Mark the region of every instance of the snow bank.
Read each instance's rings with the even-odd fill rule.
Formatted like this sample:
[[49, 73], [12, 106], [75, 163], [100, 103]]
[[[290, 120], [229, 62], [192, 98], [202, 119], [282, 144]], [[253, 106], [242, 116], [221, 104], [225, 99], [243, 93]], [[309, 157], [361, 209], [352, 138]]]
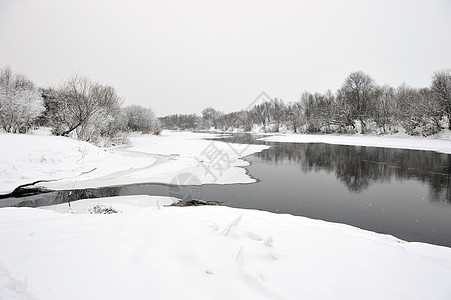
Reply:
[[[407, 243], [390, 236], [373, 233], [348, 226], [299, 217], [223, 207], [156, 207], [156, 203], [169, 203], [171, 199], [135, 196], [77, 201], [73, 203], [74, 214], [61, 214], [67, 207], [59, 206], [43, 209], [21, 208], [0, 208], [0, 299], [204, 299], [451, 299], [451, 249], [420, 243]], [[98, 203], [111, 205], [123, 212], [109, 215], [85, 214], [87, 208]]]
[[[0, 133], [0, 195], [10, 192], [18, 186], [38, 180], [56, 180], [38, 185], [53, 189], [72, 189], [152, 182], [165, 183], [171, 183], [176, 175], [183, 173], [192, 173], [200, 179], [200, 183], [216, 183], [220, 184], [233, 183], [247, 183], [255, 181], [247, 175], [245, 170], [239, 167], [246, 166], [247, 162], [239, 158], [268, 148], [267, 146], [255, 145], [245, 146], [227, 144], [223, 142], [202, 140], [213, 135], [208, 134], [194, 133], [181, 133], [163, 132], [162, 136], [144, 135], [131, 136], [131, 146], [125, 146], [106, 148], [100, 148], [88, 143], [62, 137], [46, 135], [41, 132], [37, 134], [27, 134], [23, 135]], [[220, 171], [217, 167], [203, 164], [205, 154], [210, 148], [227, 158], [223, 160]]]
[[[101, 174], [107, 174], [119, 169], [127, 169], [139, 166], [145, 164], [153, 164], [156, 160], [155, 158], [129, 157], [116, 152], [112, 149], [100, 148], [86, 142], [77, 141], [69, 138], [38, 134], [12, 134], [0, 133], [0, 193], [8, 193], [18, 186], [24, 184], [33, 182], [37, 180], [67, 180], [70, 178], [92, 178]], [[71, 187], [67, 183], [65, 187]]]
[[345, 145], [394, 148], [434, 151], [444, 153], [451, 154], [451, 139], [447, 136], [443, 138], [435, 138], [431, 137], [427, 138], [402, 136], [378, 136], [356, 135], [317, 135], [295, 134], [289, 134], [285, 135], [279, 135], [262, 138], [259, 140], [274, 142], [307, 143], [321, 143]]

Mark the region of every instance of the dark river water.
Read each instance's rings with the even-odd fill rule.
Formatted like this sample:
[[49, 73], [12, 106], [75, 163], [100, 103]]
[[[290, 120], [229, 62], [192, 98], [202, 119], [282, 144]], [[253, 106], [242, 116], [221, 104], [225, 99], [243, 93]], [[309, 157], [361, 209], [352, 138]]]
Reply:
[[[71, 191], [71, 199], [143, 194], [164, 196], [178, 194], [182, 196], [191, 193], [195, 198], [220, 201], [228, 206], [257, 209], [279, 213], [285, 213], [347, 224], [382, 233], [390, 234], [409, 241], [419, 241], [451, 247], [451, 155], [427, 151], [321, 144], [267, 143], [257, 141], [253, 136], [241, 134], [222, 140], [232, 143], [262, 143], [270, 145], [270, 149], [244, 158], [251, 164], [246, 168], [252, 177], [258, 179], [258, 183], [248, 184], [185, 186], [180, 187], [158, 184], [147, 184]], [[59, 191], [22, 198], [11, 198], [0, 200], [0, 206], [39, 206], [67, 202], [69, 191]]]

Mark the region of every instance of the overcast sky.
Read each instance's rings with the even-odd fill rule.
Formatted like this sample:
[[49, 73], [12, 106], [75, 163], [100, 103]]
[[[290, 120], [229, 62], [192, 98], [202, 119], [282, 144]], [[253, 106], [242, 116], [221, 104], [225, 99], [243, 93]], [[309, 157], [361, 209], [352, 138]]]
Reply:
[[298, 100], [302, 91], [336, 91], [351, 72], [361, 70], [369, 74], [380, 84], [398, 85], [404, 82], [415, 87], [428, 87], [433, 71], [451, 67], [451, 0], [395, 1], [346, 1], [326, 0], [322, 1], [212, 0], [139, 1], [99, 0], [0, 0], [0, 67], [11, 66], [15, 72], [24, 74], [40, 86], [55, 86], [77, 72], [97, 81], [114, 86], [126, 104], [138, 104], [150, 107], [160, 116], [177, 113], [198, 113], [208, 105], [227, 113], [245, 108], [263, 91], [272, 97], [282, 98], [286, 102]]

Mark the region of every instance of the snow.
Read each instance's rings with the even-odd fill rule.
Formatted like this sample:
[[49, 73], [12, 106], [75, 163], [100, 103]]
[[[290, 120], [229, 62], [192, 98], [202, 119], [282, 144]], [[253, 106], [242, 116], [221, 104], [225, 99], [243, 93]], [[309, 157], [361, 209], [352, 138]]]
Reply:
[[[170, 203], [172, 199], [161, 197], [135, 196], [76, 201], [72, 203], [73, 214], [67, 213], [67, 205], [59, 205], [43, 209], [25, 208], [0, 208], [0, 299], [187, 299], [451, 299], [451, 249], [422, 243], [408, 243], [390, 236], [378, 234], [349, 226], [287, 215], [224, 207], [164, 207], [162, 203]], [[88, 214], [89, 208], [96, 204], [111, 205], [122, 212], [108, 215]], [[161, 208], [157, 209], [157, 200]]]
[[[176, 199], [156, 196], [124, 196], [73, 201], [70, 208], [65, 204], [39, 208], [0, 208], [0, 299], [268, 299], [451, 299], [451, 248], [419, 243], [408, 243], [391, 236], [379, 234], [349, 226], [302, 217], [218, 206], [190, 207], [166, 207]], [[198, 133], [163, 132], [162, 136], [138, 135], [130, 137], [131, 144], [127, 146], [100, 148], [87, 143], [50, 135], [42, 129], [34, 134], [20, 135], [0, 133], [0, 192], [8, 192], [21, 184], [43, 179], [57, 180], [42, 185], [56, 189], [90, 187], [141, 182], [171, 182], [178, 173], [190, 173], [199, 177], [201, 183], [253, 182], [242, 167], [248, 164], [240, 158], [268, 147], [260, 145], [240, 145], [202, 139], [213, 135]], [[278, 135], [263, 139], [280, 142], [312, 142], [428, 150], [451, 153], [450, 140], [400, 137], [305, 135]], [[212, 149], [228, 158], [227, 164], [220, 175], [214, 167], [207, 170], [204, 166]], [[94, 205], [113, 208], [119, 212], [114, 214], [89, 214]]]
[[[256, 145], [233, 145], [222, 142], [205, 140], [214, 136], [212, 134], [164, 131], [161, 136], [147, 135], [135, 135], [130, 137], [131, 145], [106, 148], [101, 148], [88, 143], [63, 137], [51, 136], [48, 131], [41, 130], [34, 134], [24, 134], [24, 135], [0, 133], [0, 195], [10, 192], [20, 185], [29, 183], [39, 180], [55, 180], [38, 184], [54, 190], [63, 189], [78, 189], [82, 188], [153, 182], [162, 183], [171, 183], [178, 174], [185, 173], [192, 173], [201, 180], [196, 184], [209, 183], [225, 184], [234, 183], [248, 183], [256, 181], [247, 175], [243, 167], [249, 164], [240, 158], [245, 156], [268, 148], [268, 146]], [[227, 162], [222, 162], [221, 171], [199, 162], [205, 150], [212, 147], [227, 158]]]
[[426, 138], [422, 137], [413, 137], [405, 135], [392, 135], [382, 136], [360, 135], [318, 135], [296, 134], [288, 134], [282, 135], [280, 134], [269, 137], [260, 138], [260, 140], [272, 142], [306, 143], [321, 143], [358, 146], [381, 147], [406, 149], [434, 151], [444, 153], [451, 154], [451, 134], [447, 133], [438, 138], [436, 137], [430, 137]]

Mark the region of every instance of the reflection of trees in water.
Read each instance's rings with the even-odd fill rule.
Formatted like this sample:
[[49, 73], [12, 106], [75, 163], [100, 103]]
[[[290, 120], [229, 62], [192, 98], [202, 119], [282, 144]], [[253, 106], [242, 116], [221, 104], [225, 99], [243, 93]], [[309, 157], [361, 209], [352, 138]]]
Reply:
[[105, 197], [110, 197], [122, 195], [124, 194], [124, 190], [127, 187], [105, 187], [107, 188], [91, 189], [83, 189], [68, 191], [70, 190], [64, 190], [41, 194], [35, 196], [27, 197], [26, 200], [19, 202], [14, 206], [29, 207], [36, 207], [59, 204], [64, 203], [68, 203], [69, 198], [69, 194], [71, 191], [70, 197], [70, 201], [74, 201], [82, 199], [98, 198]]
[[70, 196], [70, 201], [73, 201], [83, 199], [90, 199], [95, 198], [110, 197], [117, 196], [121, 195], [122, 187], [105, 187], [107, 188], [89, 189], [84, 189], [68, 191], [69, 190], [62, 191], [58, 191], [58, 197], [63, 201], [59, 203], [63, 203], [68, 202]]
[[451, 155], [444, 154], [428, 151], [421, 151], [398, 149], [322, 144], [297, 144], [287, 143], [285, 144], [276, 144], [270, 149], [255, 154], [256, 157], [279, 164], [290, 161], [299, 163], [303, 172], [316, 172], [322, 170], [335, 173], [336, 177], [344, 183], [351, 192], [359, 192], [369, 187], [372, 182], [389, 182], [392, 178], [399, 179], [416, 179], [429, 185], [432, 202], [446, 202], [451, 203]]

